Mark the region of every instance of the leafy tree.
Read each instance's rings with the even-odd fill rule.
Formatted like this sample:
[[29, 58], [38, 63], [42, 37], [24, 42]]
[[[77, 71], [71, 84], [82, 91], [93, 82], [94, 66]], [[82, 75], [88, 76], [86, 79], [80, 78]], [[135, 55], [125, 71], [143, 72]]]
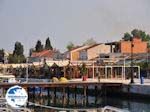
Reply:
[[43, 50], [43, 46], [40, 40], [38, 40], [35, 47], [35, 51], [38, 52], [42, 51]]
[[10, 54], [8, 58], [9, 63], [25, 63], [26, 61], [26, 59], [24, 55], [16, 55]]
[[140, 37], [140, 33], [138, 29], [135, 29], [131, 31], [131, 33], [133, 36], [134, 37]]
[[8, 60], [9, 63], [25, 63], [26, 61], [26, 59], [23, 53], [24, 51], [23, 45], [19, 42], [16, 42], [15, 45], [14, 49], [13, 54], [9, 55]]
[[147, 41], [146, 36], [147, 36], [145, 32], [141, 30], [139, 30], [139, 34], [140, 38], [144, 41]]
[[136, 37], [141, 38], [143, 42], [144, 41], [147, 41], [148, 42], [148, 46], [150, 49], [150, 35], [145, 33], [144, 31], [136, 29], [135, 29], [131, 31], [131, 34], [127, 32], [128, 33], [125, 33], [123, 38], [122, 39], [126, 41], [129, 41], [131, 38]]
[[15, 45], [14, 52], [13, 50], [13, 55], [23, 55], [24, 49], [23, 51], [23, 46], [20, 42], [16, 42]]
[[68, 51], [69, 49], [69, 51], [76, 46], [71, 42], [70, 41], [66, 47]]
[[46, 40], [45, 45], [45, 49], [52, 50], [53, 50], [53, 48], [50, 41], [49, 36]]
[[87, 40], [82, 44], [85, 45], [92, 45], [96, 44], [96, 41], [92, 38], [91, 38]]
[[4, 49], [0, 49], [0, 62], [4, 63]]
[[124, 35], [123, 40], [127, 41], [131, 39], [132, 37], [127, 31]]
[[82, 76], [85, 75], [87, 75], [87, 70], [85, 62], [84, 64], [83, 62], [80, 68], [80, 72]]

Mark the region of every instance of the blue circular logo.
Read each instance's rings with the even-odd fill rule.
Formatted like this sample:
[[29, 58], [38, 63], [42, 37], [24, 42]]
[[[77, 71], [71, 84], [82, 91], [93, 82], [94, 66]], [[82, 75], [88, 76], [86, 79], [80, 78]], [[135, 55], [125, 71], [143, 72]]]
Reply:
[[19, 86], [14, 86], [8, 89], [5, 97], [8, 104], [13, 107], [16, 108], [17, 108], [26, 104], [28, 97], [27, 93], [25, 89]]

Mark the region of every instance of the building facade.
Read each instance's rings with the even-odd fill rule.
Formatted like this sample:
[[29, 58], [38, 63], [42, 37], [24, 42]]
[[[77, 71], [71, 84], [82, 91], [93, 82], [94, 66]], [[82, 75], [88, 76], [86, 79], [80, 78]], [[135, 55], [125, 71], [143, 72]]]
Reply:
[[[147, 53], [148, 49], [147, 48], [147, 42], [146, 41], [142, 41], [141, 38], [137, 38], [135, 37], [134, 37], [131, 44], [131, 41], [124, 41], [124, 40], [120, 42], [120, 49], [121, 53], [131, 53], [131, 45], [133, 48], [133, 53]], [[133, 42], [133, 46], [132, 44]]]

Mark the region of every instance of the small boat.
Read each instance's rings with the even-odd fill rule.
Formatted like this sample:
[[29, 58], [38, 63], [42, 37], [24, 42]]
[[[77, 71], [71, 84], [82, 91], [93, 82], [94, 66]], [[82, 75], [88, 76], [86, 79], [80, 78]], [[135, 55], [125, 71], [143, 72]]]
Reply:
[[16, 83], [17, 82], [14, 75], [12, 75], [4, 74], [0, 73], [0, 82], [3, 83]]

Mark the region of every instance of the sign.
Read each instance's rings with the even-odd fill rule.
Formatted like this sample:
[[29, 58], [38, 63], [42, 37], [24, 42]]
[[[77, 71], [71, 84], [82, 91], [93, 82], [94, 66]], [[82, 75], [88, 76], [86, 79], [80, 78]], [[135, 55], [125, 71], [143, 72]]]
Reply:
[[7, 102], [11, 107], [18, 108], [21, 106], [25, 105], [27, 101], [28, 97], [27, 93], [25, 89], [19, 86], [14, 86], [8, 89], [5, 97]]

